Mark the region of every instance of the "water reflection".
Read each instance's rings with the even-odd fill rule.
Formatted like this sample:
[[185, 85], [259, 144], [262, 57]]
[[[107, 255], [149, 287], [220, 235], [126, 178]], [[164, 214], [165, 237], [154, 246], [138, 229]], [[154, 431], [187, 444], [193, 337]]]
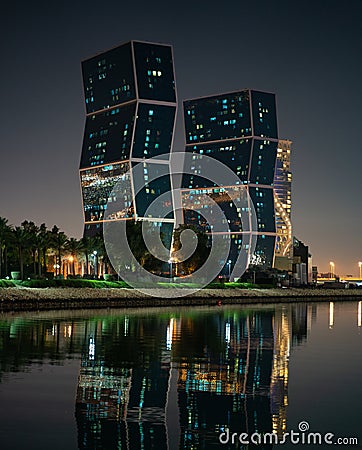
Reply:
[[[288, 365], [291, 346], [300, 344], [307, 335], [307, 305], [270, 309], [185, 313], [163, 320], [157, 316], [124, 318], [109, 320], [100, 320], [88, 325], [88, 329], [84, 331], [87, 345], [82, 352], [82, 361], [77, 391], [76, 412], [78, 428], [78, 442], [80, 448], [110, 448], [111, 442], [128, 449], [169, 448], [170, 439], [180, 442], [179, 449], [210, 448], [218, 443], [215, 437], [226, 427], [247, 433], [275, 431], [280, 435], [286, 430], [286, 410], [288, 403]], [[170, 411], [168, 404], [170, 398], [177, 400], [177, 407]], [[178, 416], [178, 421], [169, 417], [170, 413]]]
[[329, 305], [329, 328], [332, 329], [334, 325], [334, 302], [330, 302]]
[[[305, 342], [317, 316], [316, 304], [299, 304], [249, 308], [242, 307], [147, 311], [135, 313], [129, 312], [96, 313], [94, 317], [87, 313], [79, 313], [54, 319], [51, 315], [34, 318], [3, 317], [0, 323], [0, 380], [13, 372], [30, 370], [33, 364], [60, 363], [70, 358], [80, 359], [80, 367], [76, 390], [75, 413], [79, 449], [189, 449], [236, 448], [218, 443], [218, 436], [225, 428], [250, 434], [274, 431], [280, 436], [287, 431], [289, 368], [291, 351]], [[334, 302], [329, 302], [329, 329], [335, 326]], [[357, 303], [357, 325], [361, 328], [361, 302]]]

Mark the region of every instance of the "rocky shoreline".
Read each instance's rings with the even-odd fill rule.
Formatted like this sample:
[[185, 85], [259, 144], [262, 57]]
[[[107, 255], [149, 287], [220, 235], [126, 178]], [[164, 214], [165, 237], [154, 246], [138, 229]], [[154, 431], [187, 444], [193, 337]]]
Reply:
[[82, 288], [0, 288], [0, 312], [26, 311], [103, 308], [127, 308], [171, 306], [196, 306], [222, 304], [249, 304], [306, 301], [325, 301], [362, 300], [362, 289], [307, 289], [303, 288], [273, 289], [240, 289], [236, 288], [214, 289], [203, 289], [182, 297], [178, 297], [176, 292], [171, 289], [169, 297], [165, 298], [165, 290], [153, 289], [142, 292], [134, 289], [118, 288], [106, 288], [102, 289]]

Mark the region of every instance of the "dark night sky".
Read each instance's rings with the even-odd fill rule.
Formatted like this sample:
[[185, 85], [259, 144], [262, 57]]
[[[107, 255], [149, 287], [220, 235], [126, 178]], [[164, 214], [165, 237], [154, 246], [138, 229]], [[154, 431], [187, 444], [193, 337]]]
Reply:
[[[179, 100], [234, 90], [246, 87], [274, 92], [277, 96], [280, 137], [293, 140], [293, 213], [294, 234], [310, 246], [314, 262], [321, 271], [328, 271], [330, 259], [335, 262], [337, 274], [358, 273], [358, 261], [362, 260], [361, 211], [362, 167], [362, 29], [362, 0], [230, 1], [184, 1], [180, 2], [152, 1], [53, 1], [13, 2], [1, 7], [1, 66], [0, 99], [1, 123], [0, 214], [16, 226], [26, 219], [51, 226], [56, 224], [71, 236], [80, 237], [83, 229], [78, 170], [85, 116], [80, 66], [81, 60], [131, 39], [170, 43], [174, 48], [176, 78]], [[176, 147], [183, 148], [182, 124], [180, 110], [177, 130]]]

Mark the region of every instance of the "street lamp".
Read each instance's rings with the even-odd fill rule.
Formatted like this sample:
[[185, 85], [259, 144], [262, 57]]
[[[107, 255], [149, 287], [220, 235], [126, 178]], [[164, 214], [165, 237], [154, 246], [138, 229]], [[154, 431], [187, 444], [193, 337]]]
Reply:
[[72, 275], [75, 275], [74, 270], [74, 259], [73, 255], [71, 255], [68, 260], [70, 264], [70, 269], [68, 265], [68, 272], [67, 270], [68, 274], [70, 271]]
[[228, 280], [230, 283], [231, 269], [231, 262], [233, 261], [229, 260], [228, 260], [227, 264], [228, 268]]
[[54, 264], [54, 265], [53, 267], [55, 272], [55, 276], [58, 276], [58, 270], [60, 269], [60, 265], [58, 264]]
[[335, 263], [331, 261], [330, 262], [330, 278], [335, 278]]
[[359, 270], [359, 277], [361, 281], [362, 279], [362, 262], [360, 261], [358, 262]]
[[96, 280], [98, 277], [98, 266], [97, 251], [95, 250], [93, 251], [94, 261], [94, 273]]
[[168, 262], [170, 266], [170, 283], [172, 280], [172, 271], [173, 257], [171, 257], [168, 261]]

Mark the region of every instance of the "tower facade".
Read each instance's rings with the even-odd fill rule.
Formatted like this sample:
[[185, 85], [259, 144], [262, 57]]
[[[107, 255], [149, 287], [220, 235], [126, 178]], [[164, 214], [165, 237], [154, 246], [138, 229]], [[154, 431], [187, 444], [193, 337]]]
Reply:
[[[154, 199], [164, 193], [164, 203], [173, 204], [169, 159], [172, 147], [177, 105], [172, 47], [167, 45], [136, 41], [131, 41], [82, 62], [82, 70], [86, 111], [86, 120], [80, 167], [80, 173], [85, 227], [84, 235], [90, 237], [100, 233], [104, 221], [129, 220], [147, 220], [162, 228], [162, 233], [172, 235], [174, 218], [170, 212], [166, 218], [158, 217], [158, 212], [148, 213], [147, 209]], [[116, 184], [127, 176], [132, 189], [125, 191], [112, 191]], [[133, 177], [132, 173], [135, 167], [141, 176]], [[118, 205], [108, 212], [109, 202]]]
[[251, 256], [250, 263], [269, 268], [273, 265], [276, 233], [273, 183], [278, 142], [277, 118], [274, 94], [246, 89], [245, 90], [190, 100], [184, 102], [184, 116], [186, 143], [186, 152], [194, 154], [185, 172], [195, 174], [184, 176], [182, 200], [185, 223], [200, 226], [207, 232], [211, 231], [200, 213], [200, 202], [197, 197], [207, 192], [216, 201], [227, 217], [231, 247], [228, 261], [223, 262], [230, 265], [234, 264], [242, 248], [242, 235], [249, 231], [242, 228], [241, 212], [230, 203], [230, 185], [228, 195], [214, 183], [208, 180], [207, 165], [202, 163], [205, 155], [220, 161], [230, 169], [240, 180], [239, 186], [231, 186], [232, 195], [241, 196], [240, 184], [245, 187], [254, 205], [257, 223], [253, 233], [256, 244], [255, 251]]
[[276, 242], [276, 257], [292, 257], [293, 248], [291, 214], [291, 209], [292, 205], [291, 194], [292, 174], [290, 170], [291, 140], [279, 140], [277, 152], [276, 168], [275, 172], [274, 183], [275, 209], [276, 217], [277, 241]]

